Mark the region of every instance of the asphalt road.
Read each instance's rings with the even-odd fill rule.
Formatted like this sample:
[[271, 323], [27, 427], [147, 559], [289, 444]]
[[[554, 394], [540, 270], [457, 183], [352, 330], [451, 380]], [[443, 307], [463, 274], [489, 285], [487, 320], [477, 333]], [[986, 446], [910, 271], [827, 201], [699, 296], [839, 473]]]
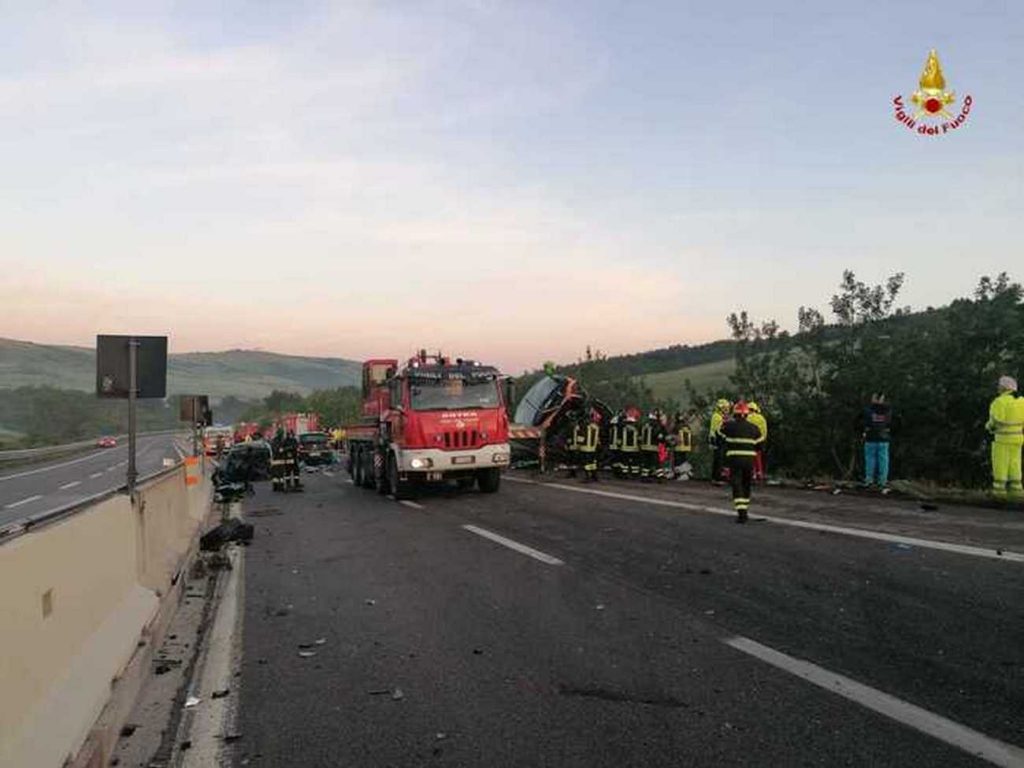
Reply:
[[[1024, 549], [1024, 526], [1008, 512], [953, 510], [924, 515], [911, 504], [782, 492], [756, 494], [753, 515], [765, 510], [777, 520], [739, 526], [711, 509], [728, 508], [726, 492], [704, 486], [557, 483], [505, 482], [499, 494], [439, 492], [402, 504], [353, 486], [342, 473], [305, 477], [305, 494], [273, 494], [264, 484], [244, 508], [257, 533], [246, 553], [240, 718], [234, 764], [258, 766], [954, 766], [991, 765], [1010, 744], [1007, 766], [1024, 762], [1024, 699], [1024, 563], [1005, 558]], [[882, 536], [918, 536], [921, 545], [790, 525], [786, 520], [880, 531]], [[978, 544], [980, 549], [956, 553], [930, 549], [927, 538]], [[948, 741], [989, 752], [983, 760]], [[836, 695], [837, 684], [854, 699]]]
[[[116, 448], [98, 449], [82, 455], [11, 469], [0, 475], [0, 526], [25, 517], [61, 507], [123, 485], [126, 481], [127, 459], [127, 440], [123, 439]], [[140, 476], [160, 470], [165, 458], [181, 460], [174, 448], [175, 435], [140, 436], [137, 445], [137, 468]]]

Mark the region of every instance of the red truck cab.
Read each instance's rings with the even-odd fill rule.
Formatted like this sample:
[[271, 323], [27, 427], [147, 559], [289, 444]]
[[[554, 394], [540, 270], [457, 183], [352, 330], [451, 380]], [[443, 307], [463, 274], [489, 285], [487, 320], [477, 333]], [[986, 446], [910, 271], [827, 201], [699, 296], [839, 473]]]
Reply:
[[495, 492], [500, 484], [500, 472], [509, 464], [508, 421], [501, 384], [501, 374], [496, 368], [468, 360], [447, 358], [422, 352], [400, 369], [395, 359], [368, 360], [363, 367], [363, 422], [346, 429], [350, 470], [357, 485], [374, 486], [399, 498], [409, 495], [414, 484], [455, 479], [465, 488], [476, 483], [483, 492]]

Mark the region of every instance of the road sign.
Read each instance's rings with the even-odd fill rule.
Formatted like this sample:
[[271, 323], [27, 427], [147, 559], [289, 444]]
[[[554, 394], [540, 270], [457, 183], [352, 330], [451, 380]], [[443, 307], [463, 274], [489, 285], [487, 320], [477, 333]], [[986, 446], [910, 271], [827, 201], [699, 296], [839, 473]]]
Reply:
[[135, 398], [166, 398], [167, 336], [141, 336], [97, 335], [97, 370], [96, 387], [97, 395], [102, 398], [128, 399], [131, 388], [131, 341], [136, 341], [135, 352], [137, 359], [137, 378]]
[[180, 395], [179, 421], [191, 423], [193, 425], [200, 424], [204, 426], [210, 426], [212, 423], [212, 412], [209, 407], [209, 399], [207, 395]]
[[101, 398], [128, 399], [128, 454], [127, 485], [129, 494], [134, 495], [137, 476], [136, 455], [136, 442], [137, 426], [136, 411], [138, 398], [164, 398], [166, 394], [167, 336], [127, 336], [97, 335], [97, 395]]

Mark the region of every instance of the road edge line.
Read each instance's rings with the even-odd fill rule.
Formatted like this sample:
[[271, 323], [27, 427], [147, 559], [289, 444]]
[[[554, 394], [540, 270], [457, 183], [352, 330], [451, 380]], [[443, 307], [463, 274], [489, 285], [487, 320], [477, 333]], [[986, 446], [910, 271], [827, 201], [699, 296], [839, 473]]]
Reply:
[[[890, 543], [901, 544], [1006, 562], [1024, 563], [1024, 553], [1004, 549], [986, 548], [894, 534], [868, 529], [854, 528], [767, 515], [757, 514], [756, 519], [780, 525], [819, 531]], [[508, 481], [611, 498], [731, 517], [736, 516], [733, 510], [664, 499], [659, 499], [590, 488], [580, 488], [560, 483], [539, 482], [522, 478], [506, 477]]]

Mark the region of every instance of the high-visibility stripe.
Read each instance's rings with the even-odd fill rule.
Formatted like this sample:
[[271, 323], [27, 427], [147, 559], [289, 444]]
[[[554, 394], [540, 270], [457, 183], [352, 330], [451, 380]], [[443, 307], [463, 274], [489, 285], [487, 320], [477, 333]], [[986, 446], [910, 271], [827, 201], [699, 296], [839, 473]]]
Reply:
[[733, 443], [742, 444], [756, 444], [760, 442], [760, 438], [748, 438], [730, 437], [726, 437], [726, 443], [729, 444]]
[[726, 450], [726, 456], [729, 457], [743, 456], [754, 457], [757, 455], [757, 451], [731, 450]]

